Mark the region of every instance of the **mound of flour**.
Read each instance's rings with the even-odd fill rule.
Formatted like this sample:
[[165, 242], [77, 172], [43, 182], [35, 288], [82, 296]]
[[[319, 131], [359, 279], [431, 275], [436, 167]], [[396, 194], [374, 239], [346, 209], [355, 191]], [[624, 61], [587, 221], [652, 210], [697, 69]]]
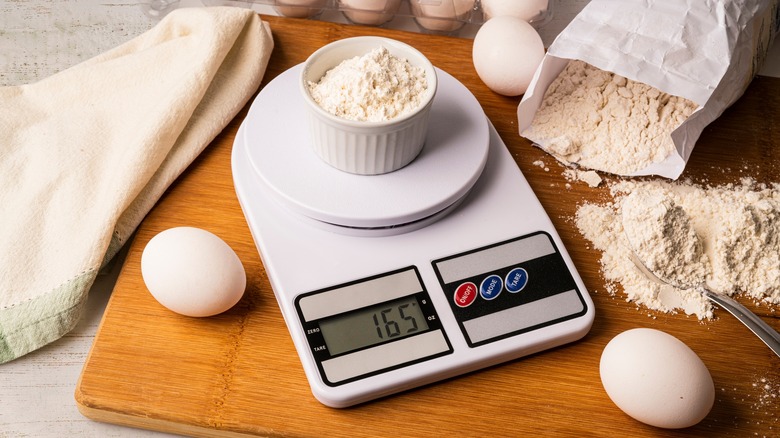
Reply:
[[419, 107], [427, 89], [427, 80], [424, 69], [413, 65], [408, 60], [392, 55], [386, 47], [379, 47], [362, 56], [357, 56], [346, 60], [330, 70], [317, 82], [307, 83], [312, 98], [324, 109], [332, 114], [349, 120], [377, 122], [389, 120], [409, 113]]
[[618, 293], [618, 283], [622, 288], [627, 300], [650, 309], [666, 312], [682, 311], [703, 320], [712, 317], [712, 305], [696, 291], [661, 286], [646, 278], [634, 265], [630, 258], [630, 247], [627, 235], [642, 242], [646, 265], [656, 263], [655, 268], [668, 271], [667, 275], [681, 275], [690, 279], [703, 278], [710, 289], [718, 293], [730, 295], [737, 293], [752, 297], [757, 303], [780, 304], [780, 184], [761, 185], [745, 178], [741, 183], [714, 187], [704, 187], [692, 184], [661, 181], [623, 181], [610, 186], [614, 201], [605, 205], [585, 204], [579, 207], [576, 216], [576, 223], [581, 233], [602, 253], [601, 268], [611, 293]]
[[663, 160], [672, 153], [675, 147], [669, 134], [696, 110], [697, 105], [689, 100], [662, 92], [645, 84], [593, 67], [583, 61], [573, 60], [549, 86], [529, 128], [523, 131], [523, 136], [532, 140], [564, 164], [573, 164], [592, 169], [620, 175], [629, 175]]
[[689, 287], [694, 287], [704, 282], [708, 273], [707, 259], [700, 239], [693, 227], [690, 219], [684, 209], [675, 203], [673, 198], [662, 192], [640, 190], [629, 194], [622, 199], [621, 206], [621, 218], [624, 232], [630, 247], [646, 267], [658, 277], [671, 284]]

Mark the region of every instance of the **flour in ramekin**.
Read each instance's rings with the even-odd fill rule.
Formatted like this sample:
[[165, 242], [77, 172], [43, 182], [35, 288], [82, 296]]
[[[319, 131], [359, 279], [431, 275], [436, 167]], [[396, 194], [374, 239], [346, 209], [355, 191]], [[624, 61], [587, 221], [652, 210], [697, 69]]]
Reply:
[[[611, 283], [610, 290], [616, 292], [615, 284], [620, 284], [628, 300], [651, 309], [667, 312], [683, 311], [703, 319], [712, 317], [712, 305], [696, 291], [660, 286], [645, 277], [632, 263], [622, 215], [625, 201], [629, 196], [642, 196], [649, 209], [652, 199], [682, 208], [701, 243], [704, 255], [707, 286], [715, 292], [730, 295], [738, 293], [754, 299], [758, 304], [773, 305], [780, 304], [780, 185], [762, 185], [745, 178], [741, 183], [712, 187], [705, 187], [688, 183], [675, 183], [663, 181], [626, 181], [615, 183], [610, 187], [615, 201], [602, 205], [588, 203], [579, 207], [575, 221], [581, 233], [602, 253], [601, 270], [606, 280]], [[656, 260], [671, 260], [687, 241], [665, 247], [657, 244]], [[652, 225], [639, 222], [629, 225], [636, 227], [635, 233], [647, 232], [641, 228]], [[689, 266], [676, 267], [684, 272]], [[644, 205], [640, 202], [630, 208]], [[684, 232], [674, 237], [680, 239]]]
[[424, 69], [413, 65], [406, 60], [393, 55], [384, 47], [379, 47], [364, 55], [347, 59], [329, 71], [317, 82], [309, 82], [308, 85], [311, 96], [323, 109], [336, 116], [351, 120], [376, 122], [389, 120], [410, 113], [420, 106], [428, 86]]

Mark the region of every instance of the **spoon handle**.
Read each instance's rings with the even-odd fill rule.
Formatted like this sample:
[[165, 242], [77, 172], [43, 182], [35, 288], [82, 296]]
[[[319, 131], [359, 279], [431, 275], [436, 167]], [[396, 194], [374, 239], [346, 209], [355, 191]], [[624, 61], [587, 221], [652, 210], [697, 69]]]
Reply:
[[737, 301], [727, 296], [714, 293], [708, 290], [704, 290], [704, 294], [707, 298], [726, 310], [739, 320], [753, 332], [757, 336], [776, 354], [780, 357], [780, 334], [755, 314]]

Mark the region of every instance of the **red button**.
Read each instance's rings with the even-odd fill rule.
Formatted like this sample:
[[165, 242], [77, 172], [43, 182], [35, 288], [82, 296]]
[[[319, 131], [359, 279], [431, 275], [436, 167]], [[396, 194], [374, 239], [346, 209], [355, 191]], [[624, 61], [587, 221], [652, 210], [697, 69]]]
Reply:
[[457, 306], [462, 307], [466, 307], [470, 305], [475, 301], [477, 294], [477, 287], [473, 282], [468, 282], [460, 285], [455, 291], [454, 296], [454, 300]]

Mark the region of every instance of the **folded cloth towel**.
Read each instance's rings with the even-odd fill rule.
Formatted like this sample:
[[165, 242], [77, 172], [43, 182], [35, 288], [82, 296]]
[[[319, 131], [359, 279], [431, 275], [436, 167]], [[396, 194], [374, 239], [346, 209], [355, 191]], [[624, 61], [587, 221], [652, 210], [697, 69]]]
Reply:
[[55, 340], [71, 330], [79, 320], [88, 292], [101, 266], [112, 258], [164, 191], [229, 122], [258, 89], [274, 45], [268, 25], [248, 8], [182, 8], [169, 14], [152, 29], [121, 46], [34, 84], [0, 88], [0, 363], [14, 359]]

